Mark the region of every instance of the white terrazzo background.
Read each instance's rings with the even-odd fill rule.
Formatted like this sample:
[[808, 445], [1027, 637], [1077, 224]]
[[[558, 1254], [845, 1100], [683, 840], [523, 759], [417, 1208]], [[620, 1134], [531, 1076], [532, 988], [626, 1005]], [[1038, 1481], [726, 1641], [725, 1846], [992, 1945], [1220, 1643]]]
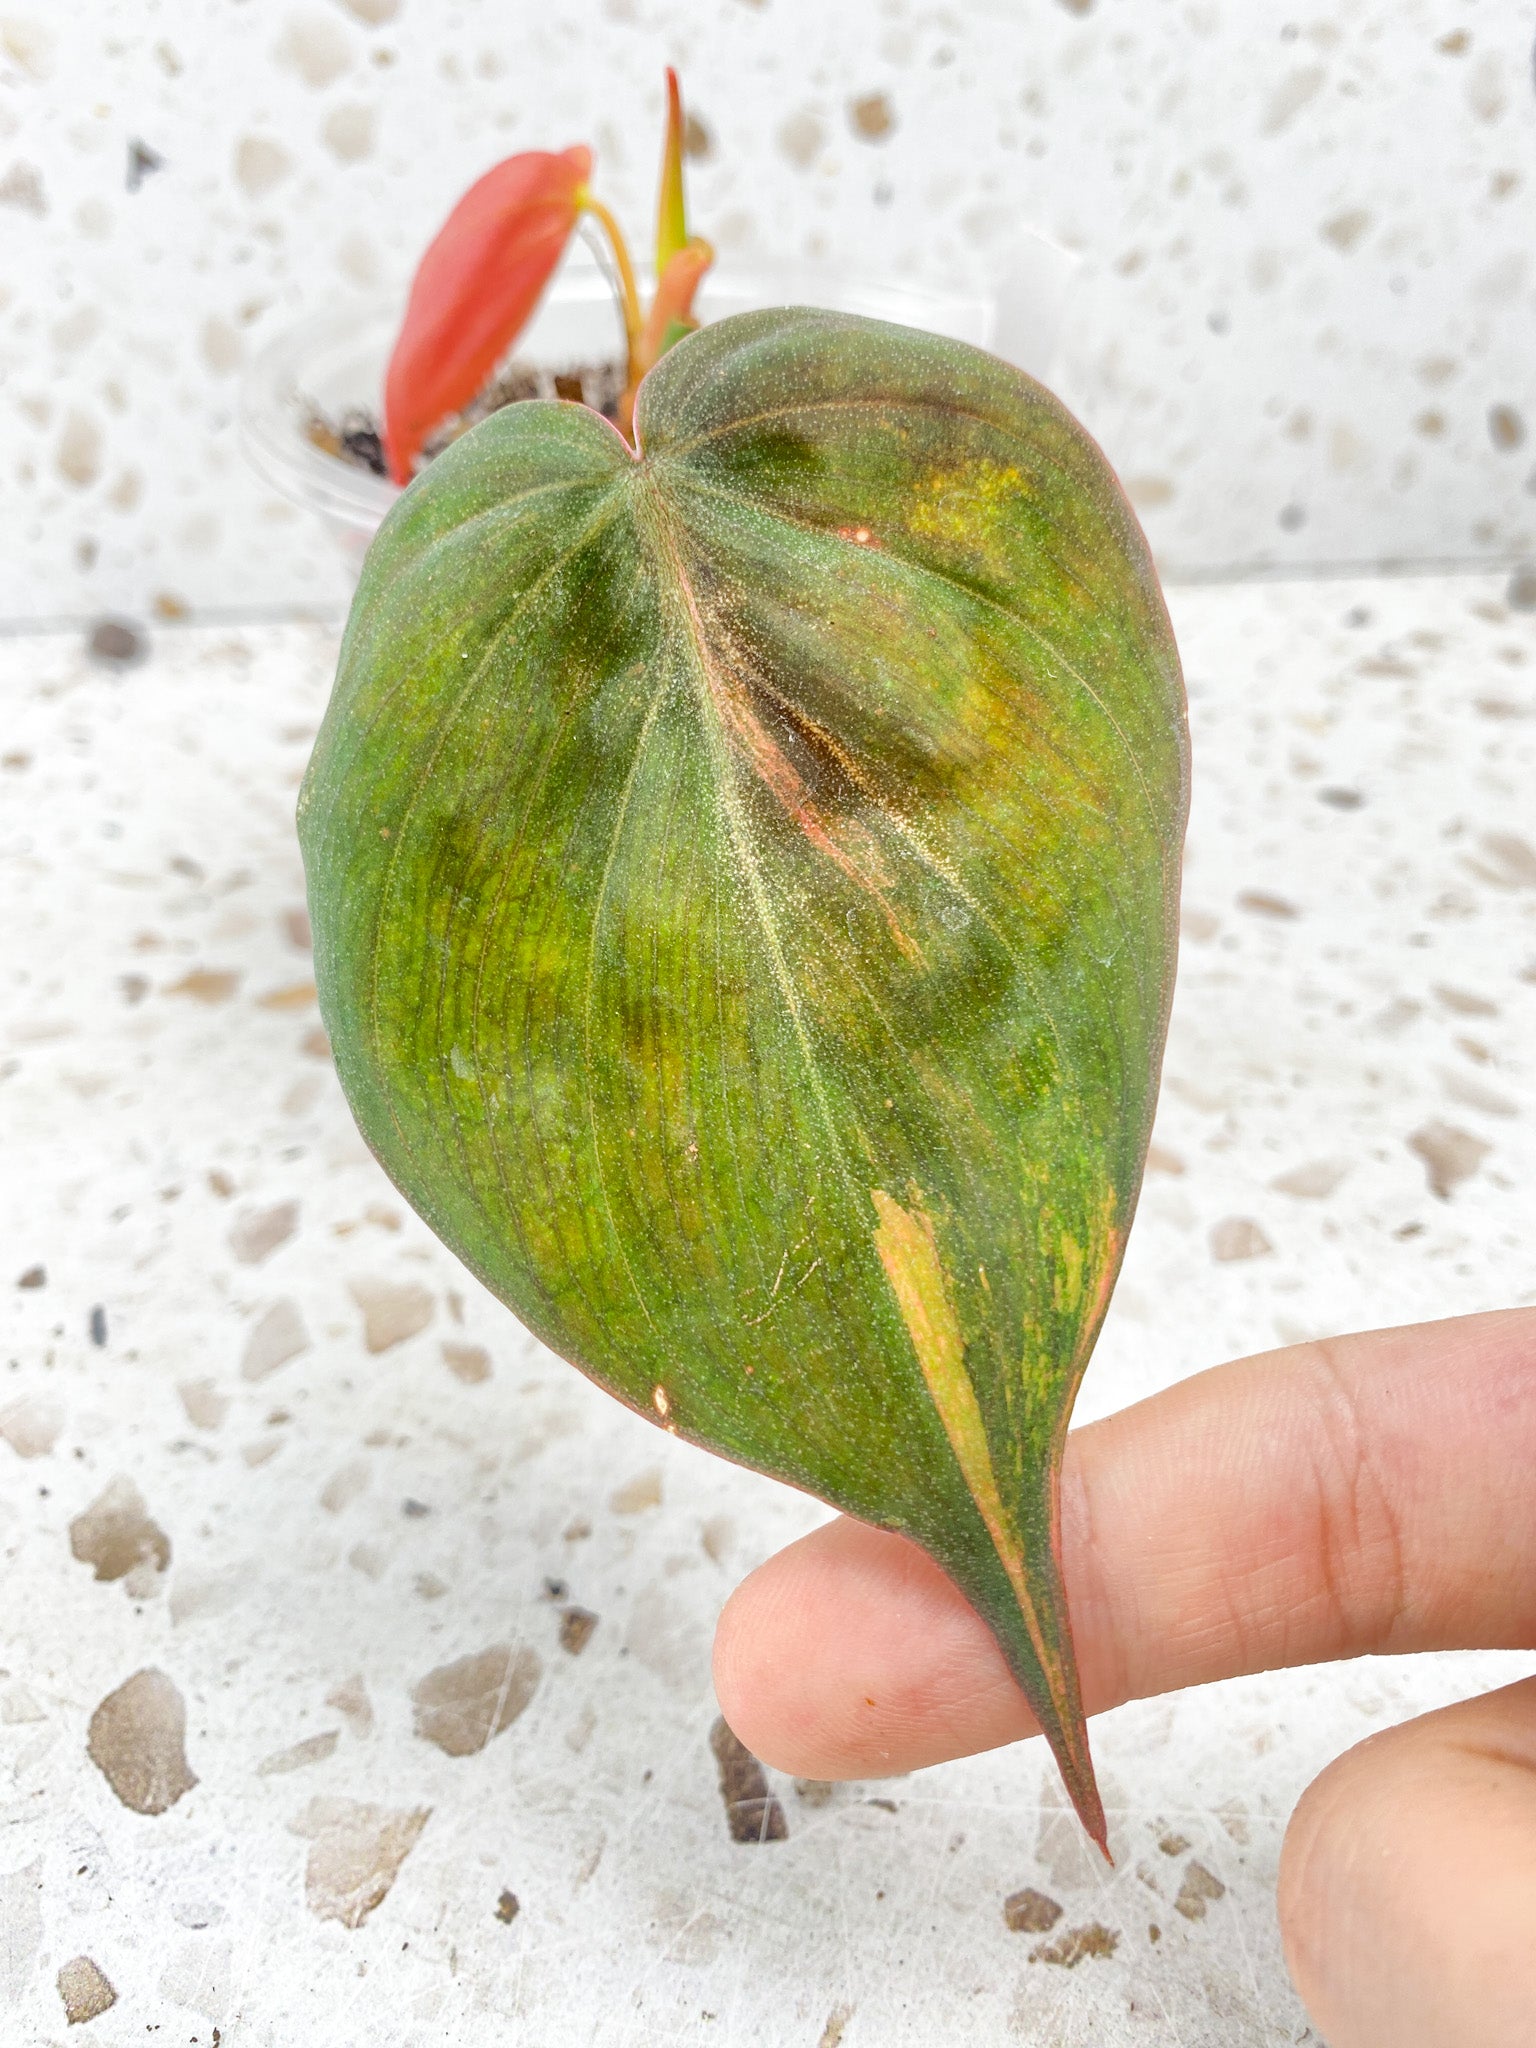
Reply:
[[[632, 1419], [522, 1334], [404, 1209], [358, 1142], [315, 1031], [291, 804], [335, 656], [329, 629], [163, 629], [146, 664], [118, 673], [89, 665], [76, 635], [1, 640], [0, 895], [7, 934], [0, 1034], [0, 2015], [5, 2048], [64, 2048], [60, 1968], [88, 1956], [117, 1997], [75, 2040], [254, 2048], [565, 2048], [717, 2043], [735, 2048], [920, 2048], [1026, 2040], [1043, 2048], [1262, 2048], [1310, 2039], [1280, 1962], [1271, 1895], [1284, 1817], [1311, 1775], [1372, 1728], [1531, 1668], [1530, 1656], [1441, 1657], [1298, 1672], [1124, 1708], [1093, 1730], [1119, 1868], [1106, 1875], [1082, 1844], [1035, 1746], [816, 1798], [779, 1779], [789, 1840], [745, 1847], [729, 1840], [710, 1749], [709, 1632], [728, 1587], [821, 1510]], [[1183, 959], [1153, 1173], [1080, 1415], [1104, 1412], [1219, 1358], [1324, 1331], [1536, 1301], [1530, 1189], [1536, 1185], [1536, 623], [1488, 576], [1174, 591], [1192, 698], [1196, 771]], [[184, 1703], [191, 1788], [161, 1815], [130, 1812], [86, 1752], [98, 1704], [143, 1669], [162, 1671]], [[542, 1672], [527, 1710], [477, 1754], [451, 1757], [413, 1732], [410, 1692], [428, 1672], [499, 1643], [531, 1649]], [[356, 1928], [317, 1915], [305, 1863], [396, 1822], [397, 1848], [427, 1814], [387, 1893]], [[126, 1479], [170, 1550], [107, 1582], [71, 1553], [71, 1524]], [[1031, 1884], [1114, 1951], [1065, 1967], [1003, 1922], [1002, 1899]], [[308, 1347], [256, 1380], [241, 1370], [255, 1328], [281, 1302], [301, 1318]], [[417, 1334], [370, 1353], [355, 1287], [409, 1290], [373, 1307]], [[1443, 1199], [1408, 1140], [1430, 1128], [1432, 1157], [1468, 1168]], [[580, 1656], [559, 1646], [564, 1601], [599, 1617]], [[483, 1346], [490, 1374], [469, 1384], [446, 1365], [443, 1344]]]
[[675, 60], [711, 145], [690, 171], [695, 220], [730, 265], [780, 258], [974, 291], [996, 283], [1021, 223], [1039, 228], [1083, 258], [1055, 381], [1126, 479], [1162, 562], [1182, 575], [1249, 567], [1507, 560], [1536, 550], [1535, 121], [1531, 8], [1514, 0], [923, 0], [262, 0], [0, 0], [0, 619], [336, 604], [339, 574], [303, 519], [245, 469], [235, 438], [236, 385], [253, 352], [300, 313], [402, 290], [426, 241], [470, 179], [511, 150], [592, 142], [601, 189], [643, 239], [654, 202], [663, 64]]

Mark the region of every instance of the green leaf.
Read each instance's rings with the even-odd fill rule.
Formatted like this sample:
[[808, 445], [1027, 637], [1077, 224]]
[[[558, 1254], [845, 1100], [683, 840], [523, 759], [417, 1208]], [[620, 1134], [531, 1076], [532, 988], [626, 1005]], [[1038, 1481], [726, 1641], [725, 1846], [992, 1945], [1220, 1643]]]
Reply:
[[662, 1425], [918, 1540], [987, 1618], [1052, 1744], [1080, 1814], [1103, 1841], [1057, 1560], [1057, 1482], [1068, 1413], [1112, 1289], [1142, 1175], [1171, 988], [1187, 764], [1179, 662], [1143, 537], [1100, 452], [1052, 396], [996, 359], [957, 343], [849, 316], [799, 309], [740, 315], [682, 340], [640, 387], [637, 458], [596, 414], [564, 404], [507, 407], [456, 443], [401, 497], [369, 555], [300, 807], [323, 1014], [358, 1123], [397, 1185], [447, 1243], [546, 1343]]

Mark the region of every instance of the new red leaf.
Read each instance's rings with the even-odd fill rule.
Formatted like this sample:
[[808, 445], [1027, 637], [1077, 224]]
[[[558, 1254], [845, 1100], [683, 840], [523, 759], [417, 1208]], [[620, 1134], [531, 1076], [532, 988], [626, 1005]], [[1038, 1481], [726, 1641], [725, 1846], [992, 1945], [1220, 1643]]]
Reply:
[[574, 230], [592, 160], [589, 148], [579, 145], [560, 152], [526, 152], [504, 160], [476, 182], [458, 202], [424, 256], [413, 281], [405, 318], [388, 367], [385, 395], [385, 445], [392, 477], [401, 484], [410, 481], [415, 457], [433, 427], [476, 395], [531, 315]]

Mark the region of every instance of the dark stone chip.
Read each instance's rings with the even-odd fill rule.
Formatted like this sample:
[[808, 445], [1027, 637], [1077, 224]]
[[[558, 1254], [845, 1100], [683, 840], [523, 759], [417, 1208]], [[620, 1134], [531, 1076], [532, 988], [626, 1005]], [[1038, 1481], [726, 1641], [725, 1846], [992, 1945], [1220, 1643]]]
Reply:
[[1012, 1932], [1047, 1933], [1062, 1918], [1063, 1908], [1055, 1900], [1033, 1888], [1026, 1887], [1005, 1898], [1003, 1910], [1006, 1925]]
[[598, 1615], [577, 1606], [570, 1606], [562, 1612], [559, 1636], [561, 1647], [573, 1656], [581, 1654], [591, 1637], [598, 1623]]
[[142, 659], [147, 651], [144, 637], [132, 624], [119, 619], [107, 618], [99, 621], [91, 631], [87, 645], [91, 659], [110, 666], [125, 667]]
[[787, 1840], [788, 1832], [783, 1807], [771, 1793], [761, 1764], [740, 1742], [723, 1718], [717, 1718], [711, 1730], [710, 1745], [718, 1767], [720, 1794], [726, 1810], [728, 1828], [733, 1840], [742, 1844]]

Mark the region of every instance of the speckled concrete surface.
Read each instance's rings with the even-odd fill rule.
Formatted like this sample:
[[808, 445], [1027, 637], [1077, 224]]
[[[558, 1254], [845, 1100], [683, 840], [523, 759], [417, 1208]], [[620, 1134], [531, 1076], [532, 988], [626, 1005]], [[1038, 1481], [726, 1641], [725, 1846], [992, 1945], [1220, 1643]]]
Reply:
[[[729, 1585], [821, 1511], [632, 1419], [524, 1336], [408, 1215], [356, 1139], [317, 1033], [290, 810], [335, 653], [326, 630], [164, 630], [147, 662], [119, 671], [90, 665], [74, 636], [0, 641], [3, 985], [0, 1225], [0, 2038], [24, 2048], [75, 2040], [296, 2048], [733, 2044], [925, 2048], [948, 2042], [1264, 2048], [1309, 2038], [1278, 1956], [1271, 1892], [1285, 1814], [1327, 1758], [1384, 1723], [1530, 1668], [1530, 1657], [1443, 1657], [1292, 1673], [1126, 1708], [1094, 1725], [1118, 1869], [1096, 1869], [1033, 1746], [878, 1785], [826, 1789], [773, 1780], [788, 1839], [732, 1842], [710, 1745], [709, 1630]], [[1153, 1174], [1081, 1413], [1103, 1412], [1217, 1358], [1318, 1332], [1536, 1299], [1531, 1213], [1536, 1179], [1536, 614], [1509, 611], [1498, 579], [1176, 590], [1173, 602], [1191, 682], [1196, 768], [1183, 960]], [[1063, 1909], [1053, 1928], [1008, 1927], [1003, 1899], [1031, 1886]]]
[[330, 603], [337, 574], [300, 517], [244, 469], [235, 438], [235, 392], [242, 365], [296, 314], [403, 288], [426, 240], [469, 180], [511, 150], [592, 142], [603, 192], [644, 237], [654, 196], [663, 63], [676, 61], [710, 140], [690, 169], [696, 219], [729, 264], [808, 258], [847, 272], [975, 290], [996, 285], [1020, 222], [1035, 225], [1084, 259], [1057, 382], [1126, 478], [1161, 558], [1180, 569], [1502, 557], [1536, 549], [1536, 375], [1531, 204], [1536, 158], [1530, 7], [1511, 0], [1341, 0], [1293, 9], [1240, 0], [692, 0], [174, 0], [6, 0], [0, 26], [0, 398], [6, 488], [0, 504], [0, 617], [37, 619], [181, 603], [198, 608]]

